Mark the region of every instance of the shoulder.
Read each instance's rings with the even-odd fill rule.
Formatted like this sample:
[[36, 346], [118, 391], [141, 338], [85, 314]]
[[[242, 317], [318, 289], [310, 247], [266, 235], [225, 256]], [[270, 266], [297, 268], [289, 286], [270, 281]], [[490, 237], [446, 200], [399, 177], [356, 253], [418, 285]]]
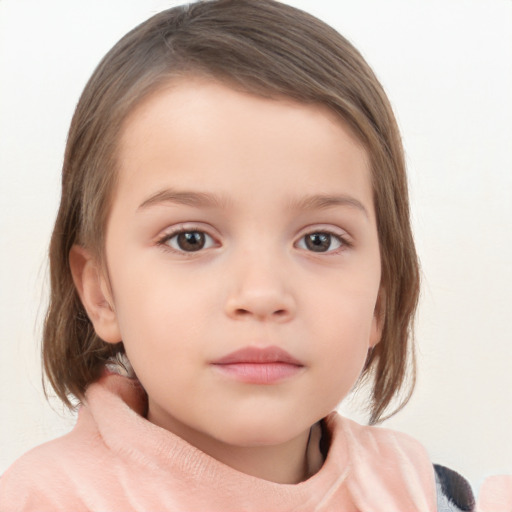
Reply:
[[368, 457], [375, 461], [395, 461], [402, 466], [407, 465], [429, 471], [433, 481], [434, 475], [429, 455], [423, 445], [413, 437], [405, 433], [380, 426], [374, 426], [362, 425], [354, 421], [336, 414], [328, 417], [328, 421], [334, 420], [338, 424], [337, 428], [342, 431], [347, 443], [349, 450], [358, 451], [360, 456]]
[[[71, 473], [70, 468], [79, 468], [98, 453], [97, 438], [78, 424], [70, 433], [34, 448], [15, 461], [0, 478], [0, 511], [43, 510], [61, 510], [71, 504], [67, 499], [72, 496], [73, 480], [77, 475]], [[74, 510], [83, 510], [77, 506]]]
[[[436, 502], [439, 512], [473, 512], [475, 508], [475, 500], [469, 484], [461, 475], [443, 466], [433, 464], [424, 446], [417, 440], [405, 433], [378, 426], [364, 426], [336, 414], [328, 417], [327, 421], [336, 423], [335, 430], [341, 431], [347, 442], [347, 448], [351, 453], [352, 465], [359, 473], [359, 482], [367, 481], [369, 475], [378, 475], [379, 485], [385, 486], [394, 496], [403, 495], [405, 501], [409, 500], [415, 510], [433, 510]], [[390, 504], [393, 497], [389, 496]]]
[[362, 510], [425, 511], [436, 510], [436, 488], [434, 470], [428, 454], [422, 444], [407, 434], [381, 427], [362, 425], [336, 414], [327, 417], [328, 429], [331, 422], [335, 424], [332, 431], [335, 438], [341, 438], [341, 447], [346, 451], [349, 470], [347, 477], [347, 486], [357, 506]]

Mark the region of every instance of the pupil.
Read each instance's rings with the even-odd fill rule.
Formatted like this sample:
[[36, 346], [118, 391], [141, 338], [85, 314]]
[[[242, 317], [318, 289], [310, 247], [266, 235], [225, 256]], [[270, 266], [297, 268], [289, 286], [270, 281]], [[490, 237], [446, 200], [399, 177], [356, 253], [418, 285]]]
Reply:
[[306, 246], [311, 250], [315, 252], [323, 252], [329, 249], [330, 243], [330, 235], [323, 233], [315, 233], [307, 236], [306, 241]]
[[181, 249], [185, 251], [197, 251], [203, 248], [205, 244], [205, 237], [203, 233], [197, 232], [187, 232], [178, 234], [178, 244]]

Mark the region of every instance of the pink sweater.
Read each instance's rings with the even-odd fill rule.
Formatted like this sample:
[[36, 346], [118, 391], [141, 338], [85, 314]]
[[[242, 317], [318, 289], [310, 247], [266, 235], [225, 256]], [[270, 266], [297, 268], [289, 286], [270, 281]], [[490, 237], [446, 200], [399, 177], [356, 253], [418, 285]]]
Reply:
[[243, 474], [217, 461], [173, 434], [150, 423], [142, 415], [146, 405], [144, 393], [135, 381], [116, 375], [107, 375], [89, 388], [75, 428], [67, 435], [38, 447], [23, 456], [0, 479], [0, 512], [33, 511], [43, 512], [116, 511], [244, 511], [279, 512], [290, 511], [431, 512], [436, 510], [436, 494], [433, 468], [427, 454], [420, 444], [406, 435], [383, 428], [361, 426], [334, 413], [324, 420], [331, 439], [327, 456], [319, 471], [307, 480], [296, 485], [278, 484]]
[[479, 500], [479, 511], [484, 512], [512, 512], [512, 475], [495, 475], [487, 478], [480, 489]]

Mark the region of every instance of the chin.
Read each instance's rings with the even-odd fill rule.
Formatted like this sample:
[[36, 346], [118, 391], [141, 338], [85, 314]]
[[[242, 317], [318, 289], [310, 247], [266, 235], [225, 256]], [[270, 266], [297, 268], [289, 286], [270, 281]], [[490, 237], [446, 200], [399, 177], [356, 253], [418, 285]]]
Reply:
[[284, 418], [280, 419], [270, 416], [259, 414], [253, 415], [255, 416], [239, 418], [230, 422], [221, 429], [220, 435], [216, 437], [223, 442], [230, 445], [243, 447], [272, 446], [288, 442], [300, 435], [312, 426], [308, 424], [301, 425], [292, 418]]

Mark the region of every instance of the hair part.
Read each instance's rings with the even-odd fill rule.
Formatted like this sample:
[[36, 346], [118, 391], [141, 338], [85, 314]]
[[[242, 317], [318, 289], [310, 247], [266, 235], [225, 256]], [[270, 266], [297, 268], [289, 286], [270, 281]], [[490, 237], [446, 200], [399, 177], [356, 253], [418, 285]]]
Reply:
[[210, 77], [249, 93], [272, 98], [286, 97], [301, 102], [326, 106], [339, 115], [363, 144], [369, 156], [382, 266], [381, 289], [384, 323], [381, 341], [370, 353], [360, 380], [371, 384], [370, 423], [379, 422], [395, 397], [402, 396], [398, 404], [389, 416], [405, 405], [412, 393], [415, 377], [415, 360], [412, 339], [412, 325], [419, 294], [419, 268], [410, 225], [407, 181], [400, 135], [390, 104], [378, 80], [359, 52], [335, 30], [309, 14], [273, 0], [208, 0], [166, 10], [154, 16], [125, 35], [103, 58], [87, 84], [78, 103], [69, 132], [62, 173], [62, 197], [50, 245], [50, 269], [51, 295], [43, 336], [43, 362], [48, 381], [65, 404], [71, 407], [70, 395], [82, 399], [88, 385], [99, 377], [108, 358], [123, 350], [122, 343], [111, 345], [101, 340], [94, 331], [74, 286], [69, 263], [69, 254], [74, 243], [86, 247], [103, 262], [106, 227], [117, 180], [116, 152], [121, 131], [128, 116], [145, 98], [174, 79], [195, 75]]

